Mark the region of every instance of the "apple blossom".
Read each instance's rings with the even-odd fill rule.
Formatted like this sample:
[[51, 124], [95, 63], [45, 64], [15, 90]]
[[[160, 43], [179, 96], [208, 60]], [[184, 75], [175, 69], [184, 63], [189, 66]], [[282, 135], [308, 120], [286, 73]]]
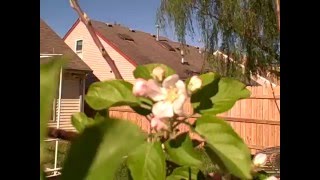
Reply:
[[262, 153], [257, 154], [254, 158], [253, 161], [253, 163], [254, 165], [259, 167], [265, 165], [267, 161], [267, 155]]
[[[137, 96], [141, 96], [148, 97], [154, 101], [156, 101], [152, 108], [152, 112], [154, 116], [160, 119], [165, 118], [172, 118], [175, 114], [180, 115], [184, 115], [183, 107], [188, 97], [188, 93], [187, 92], [185, 83], [181, 80], [180, 80], [178, 74], [174, 74], [169, 76], [164, 79], [162, 83], [158, 83], [155, 79], [149, 79], [148, 81], [138, 78], [135, 83], [133, 89], [133, 94]], [[153, 71], [156, 78], [160, 80], [164, 72], [162, 68], [160, 69], [155, 68]]]
[[[183, 106], [186, 101], [188, 97], [188, 95], [186, 91], [186, 87], [183, 81], [178, 78], [180, 77], [176, 74], [166, 77], [162, 83], [162, 87], [158, 86], [158, 89], [158, 90], [148, 94], [147, 95], [156, 102], [153, 106], [152, 111], [152, 112], [156, 117], [163, 118], [170, 118], [174, 116], [174, 114], [181, 115], [183, 115]], [[157, 89], [155, 86], [154, 89]]]
[[190, 92], [193, 92], [201, 88], [202, 82], [202, 80], [197, 76], [192, 76], [189, 82], [187, 87]]

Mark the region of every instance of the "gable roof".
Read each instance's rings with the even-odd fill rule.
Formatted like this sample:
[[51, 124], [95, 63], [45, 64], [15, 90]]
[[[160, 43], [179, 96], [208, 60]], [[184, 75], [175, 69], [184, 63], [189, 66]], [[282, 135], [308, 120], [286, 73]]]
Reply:
[[[196, 47], [188, 46], [185, 47], [186, 49], [184, 57], [185, 61], [189, 63], [182, 64], [181, 61], [180, 43], [172, 41], [163, 37], [159, 37], [160, 41], [156, 41], [155, 37], [148, 33], [136, 30], [133, 31], [126, 27], [121, 26], [117, 25], [108, 26], [106, 23], [92, 20], [92, 24], [96, 32], [100, 37], [114, 48], [123, 55], [125, 55], [128, 60], [135, 65], [140, 65], [152, 63], [160, 63], [165, 64], [172, 68], [179, 74], [180, 78], [185, 79], [190, 76], [194, 73], [200, 73], [204, 62], [204, 58], [203, 56]], [[78, 22], [74, 23], [77, 24]]]
[[[64, 55], [70, 59], [67, 64], [65, 68], [68, 69], [86, 71], [92, 71], [87, 64], [82, 61], [69, 47], [40, 17], [40, 55], [43, 54], [59, 54]], [[45, 58], [40, 60], [40, 63], [44, 63], [48, 61], [49, 58]]]

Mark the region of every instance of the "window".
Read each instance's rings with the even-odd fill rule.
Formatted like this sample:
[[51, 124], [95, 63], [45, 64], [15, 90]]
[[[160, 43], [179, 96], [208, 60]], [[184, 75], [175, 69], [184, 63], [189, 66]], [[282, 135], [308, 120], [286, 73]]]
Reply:
[[82, 51], [83, 44], [83, 40], [77, 40], [76, 43], [76, 51], [77, 53], [81, 53]]

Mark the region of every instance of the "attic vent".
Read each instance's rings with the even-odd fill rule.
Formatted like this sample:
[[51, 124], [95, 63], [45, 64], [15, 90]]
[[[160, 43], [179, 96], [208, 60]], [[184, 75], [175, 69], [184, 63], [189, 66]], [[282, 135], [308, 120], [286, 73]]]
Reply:
[[124, 34], [118, 33], [119, 38], [120, 38], [124, 40], [133, 41], [135, 40], [130, 36], [126, 34]]
[[149, 34], [153, 37], [155, 37], [157, 36], [153, 34]]
[[180, 51], [180, 48], [178, 47], [174, 49], [176, 49], [176, 50]]
[[159, 42], [161, 45], [162, 46], [170, 51], [175, 51], [175, 49], [167, 43], [162, 41], [159, 41]]
[[133, 29], [129, 29], [129, 31], [134, 32], [136, 31]]
[[108, 27], [112, 27], [113, 25], [109, 23], [107, 23], [106, 24]]
[[196, 49], [199, 49], [199, 47], [196, 47]]

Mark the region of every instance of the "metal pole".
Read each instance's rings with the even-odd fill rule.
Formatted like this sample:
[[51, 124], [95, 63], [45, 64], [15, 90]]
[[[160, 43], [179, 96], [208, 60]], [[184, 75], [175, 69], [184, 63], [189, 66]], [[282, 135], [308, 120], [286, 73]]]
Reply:
[[[59, 129], [60, 125], [60, 116], [61, 100], [62, 84], [62, 75], [63, 71], [61, 67], [60, 73], [59, 86], [58, 104], [57, 119], [57, 121], [56, 128]], [[58, 153], [58, 145], [59, 141], [57, 138], [55, 145], [55, 154], [54, 165], [54, 169], [57, 169]], [[54, 174], [57, 174], [57, 171], [54, 171]]]
[[157, 23], [156, 28], [157, 28], [156, 41], [159, 41], [159, 27], [160, 27]]

